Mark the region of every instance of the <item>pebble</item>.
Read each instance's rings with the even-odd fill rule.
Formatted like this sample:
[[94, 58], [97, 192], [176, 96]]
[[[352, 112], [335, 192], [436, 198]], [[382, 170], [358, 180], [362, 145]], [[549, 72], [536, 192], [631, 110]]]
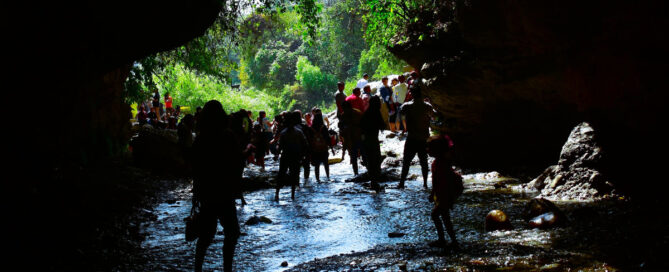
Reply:
[[288, 266], [288, 262], [287, 261], [283, 261], [281, 264], [282, 267], [287, 267]]

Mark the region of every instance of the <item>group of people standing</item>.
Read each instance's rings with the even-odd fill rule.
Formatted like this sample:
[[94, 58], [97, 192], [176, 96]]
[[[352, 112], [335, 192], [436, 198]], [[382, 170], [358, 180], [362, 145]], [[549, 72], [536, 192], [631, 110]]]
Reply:
[[152, 96], [148, 99], [142, 102], [138, 107], [136, 118], [140, 125], [149, 124], [155, 127], [160, 128], [176, 129], [177, 123], [181, 113], [180, 106], [173, 107], [173, 99], [170, 94], [166, 92], [163, 99], [163, 104], [160, 100], [161, 97], [158, 89], [155, 89]]
[[[449, 214], [459, 189], [453, 185], [460, 176], [451, 169], [452, 141], [446, 136], [429, 136], [429, 125], [434, 109], [423, 98], [420, 85], [413, 76], [407, 85], [400, 77], [393, 88], [387, 84], [387, 79], [382, 80], [383, 85], [376, 94], [371, 94], [369, 83], [363, 86], [364, 95], [357, 86], [349, 97], [343, 94], [343, 83], [338, 84], [336, 96], [339, 136], [329, 128], [329, 121], [319, 108], [314, 108], [307, 114], [297, 111], [287, 111], [277, 114], [271, 123], [262, 110], [254, 122], [250, 111], [241, 110], [228, 115], [219, 101], [209, 101], [193, 116], [188, 114], [179, 125], [179, 139], [192, 166], [193, 184], [193, 205], [200, 208], [200, 230], [196, 247], [195, 270], [201, 271], [205, 254], [215, 235], [218, 221], [223, 226], [225, 237], [223, 247], [224, 271], [232, 271], [232, 258], [240, 231], [236, 213], [235, 200], [241, 198], [244, 204], [241, 188], [242, 173], [248, 163], [254, 163], [264, 169], [264, 157], [270, 154], [280, 161], [274, 200], [278, 202], [280, 189], [285, 186], [291, 186], [291, 199], [295, 199], [295, 190], [299, 183], [299, 174], [304, 168], [304, 179], [308, 179], [311, 165], [315, 166], [316, 179], [320, 181], [320, 165], [324, 167], [326, 176], [329, 180], [329, 152], [340, 137], [344, 148], [342, 155], [349, 153], [354, 174], [358, 175], [357, 158], [361, 156], [370, 178], [372, 187], [378, 191], [382, 160], [378, 135], [381, 130], [392, 128], [391, 122], [395, 122], [395, 129], [407, 134], [405, 143], [401, 177], [398, 188], [403, 189], [411, 161], [418, 153], [426, 189], [428, 172], [427, 153], [436, 158], [432, 166], [433, 178], [433, 189], [428, 199], [436, 204], [431, 215], [439, 234], [438, 244], [444, 244], [444, 224], [454, 244], [455, 237]], [[401, 83], [407, 86], [405, 95]], [[192, 140], [193, 130], [197, 136]], [[396, 98], [404, 95], [404, 100]]]
[[394, 132], [401, 130], [403, 134], [408, 133], [405, 145], [402, 171], [399, 188], [403, 188], [405, 180], [408, 174], [410, 163], [417, 153], [421, 164], [424, 181], [424, 185], [427, 189], [427, 176], [428, 172], [426, 146], [426, 142], [429, 135], [429, 126], [434, 110], [430, 104], [423, 99], [417, 72], [412, 72], [409, 81], [405, 83], [406, 76], [402, 75], [392, 80], [392, 85], [388, 85], [388, 77], [381, 78], [382, 86], [377, 90], [376, 94], [372, 94], [367, 73], [360, 79], [352, 91], [351, 95], [347, 96], [343, 93], [344, 86], [342, 82], [338, 83], [338, 90], [335, 94], [335, 101], [337, 105], [337, 116], [339, 120], [339, 129], [344, 149], [342, 158], [348, 151], [354, 174], [358, 175], [358, 157], [362, 156], [362, 161], [368, 170], [374, 188], [379, 191], [378, 179], [380, 175], [381, 156], [378, 138], [379, 131], [389, 129]]

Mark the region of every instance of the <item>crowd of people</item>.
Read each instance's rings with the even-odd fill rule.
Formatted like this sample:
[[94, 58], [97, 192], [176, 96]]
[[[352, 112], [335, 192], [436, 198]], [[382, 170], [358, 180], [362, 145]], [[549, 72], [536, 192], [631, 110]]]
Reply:
[[350, 95], [344, 94], [345, 85], [340, 82], [335, 97], [338, 132], [330, 126], [330, 121], [317, 106], [304, 114], [298, 110], [281, 112], [270, 120], [264, 111], [259, 111], [256, 119], [251, 111], [241, 110], [227, 114], [219, 101], [211, 100], [202, 107], [198, 107], [194, 115], [186, 114], [176, 126], [170, 124], [179, 117], [179, 110], [172, 109], [172, 98], [166, 93], [164, 111], [159, 100], [160, 96], [156, 89], [152, 98], [151, 110], [148, 114], [143, 110], [145, 105], [140, 105], [137, 119], [142, 123], [154, 125], [167, 124], [165, 128], [177, 129], [178, 141], [186, 160], [191, 167], [193, 178], [193, 206], [199, 207], [200, 213], [199, 237], [196, 248], [195, 271], [201, 271], [205, 254], [215, 235], [218, 221], [223, 226], [225, 236], [223, 250], [225, 271], [231, 271], [235, 246], [240, 233], [236, 212], [236, 198], [245, 203], [241, 190], [242, 172], [250, 164], [255, 164], [264, 172], [266, 156], [279, 161], [279, 170], [277, 178], [274, 200], [278, 202], [280, 189], [289, 185], [293, 201], [301, 172], [306, 181], [313, 165], [316, 181], [321, 182], [320, 167], [324, 167], [326, 180], [330, 178], [329, 153], [335, 154], [334, 148], [340, 141], [342, 145], [342, 160], [348, 151], [354, 175], [358, 175], [358, 157], [365, 167], [373, 189], [379, 192], [382, 159], [378, 137], [380, 131], [387, 130], [406, 135], [402, 168], [398, 189], [403, 189], [412, 159], [418, 154], [423, 176], [423, 185], [427, 189], [428, 169], [427, 154], [436, 158], [432, 164], [433, 186], [429, 199], [436, 204], [431, 214], [439, 235], [438, 245], [444, 245], [444, 224], [453, 244], [457, 244], [448, 212], [461, 191], [461, 177], [451, 169], [452, 141], [446, 136], [430, 136], [429, 126], [434, 110], [423, 96], [417, 73], [413, 72], [408, 76], [400, 75], [388, 84], [388, 77], [383, 77], [380, 85], [373, 94], [367, 75], [360, 79]]
[[149, 124], [157, 128], [177, 129], [177, 122], [181, 116], [181, 107], [178, 105], [174, 108], [173, 99], [167, 91], [165, 94], [163, 100], [164, 103], [161, 103], [160, 98], [161, 98], [158, 89], [155, 89], [152, 96], [138, 105], [136, 119], [140, 125]]

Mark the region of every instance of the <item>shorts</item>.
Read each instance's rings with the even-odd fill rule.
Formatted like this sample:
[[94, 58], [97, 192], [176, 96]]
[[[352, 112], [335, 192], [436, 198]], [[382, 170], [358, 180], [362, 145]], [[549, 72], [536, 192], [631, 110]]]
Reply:
[[324, 151], [326, 152], [313, 152], [311, 155], [311, 163], [313, 166], [317, 166], [321, 163], [326, 164], [328, 164], [328, 158], [329, 156], [328, 151]]

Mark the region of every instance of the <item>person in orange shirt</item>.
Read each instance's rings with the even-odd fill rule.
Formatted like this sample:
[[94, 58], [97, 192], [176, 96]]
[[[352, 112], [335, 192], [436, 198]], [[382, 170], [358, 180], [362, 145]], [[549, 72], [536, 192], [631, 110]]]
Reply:
[[167, 116], [165, 117], [168, 118], [174, 114], [173, 101], [172, 97], [170, 96], [169, 92], [166, 92], [164, 98]]

